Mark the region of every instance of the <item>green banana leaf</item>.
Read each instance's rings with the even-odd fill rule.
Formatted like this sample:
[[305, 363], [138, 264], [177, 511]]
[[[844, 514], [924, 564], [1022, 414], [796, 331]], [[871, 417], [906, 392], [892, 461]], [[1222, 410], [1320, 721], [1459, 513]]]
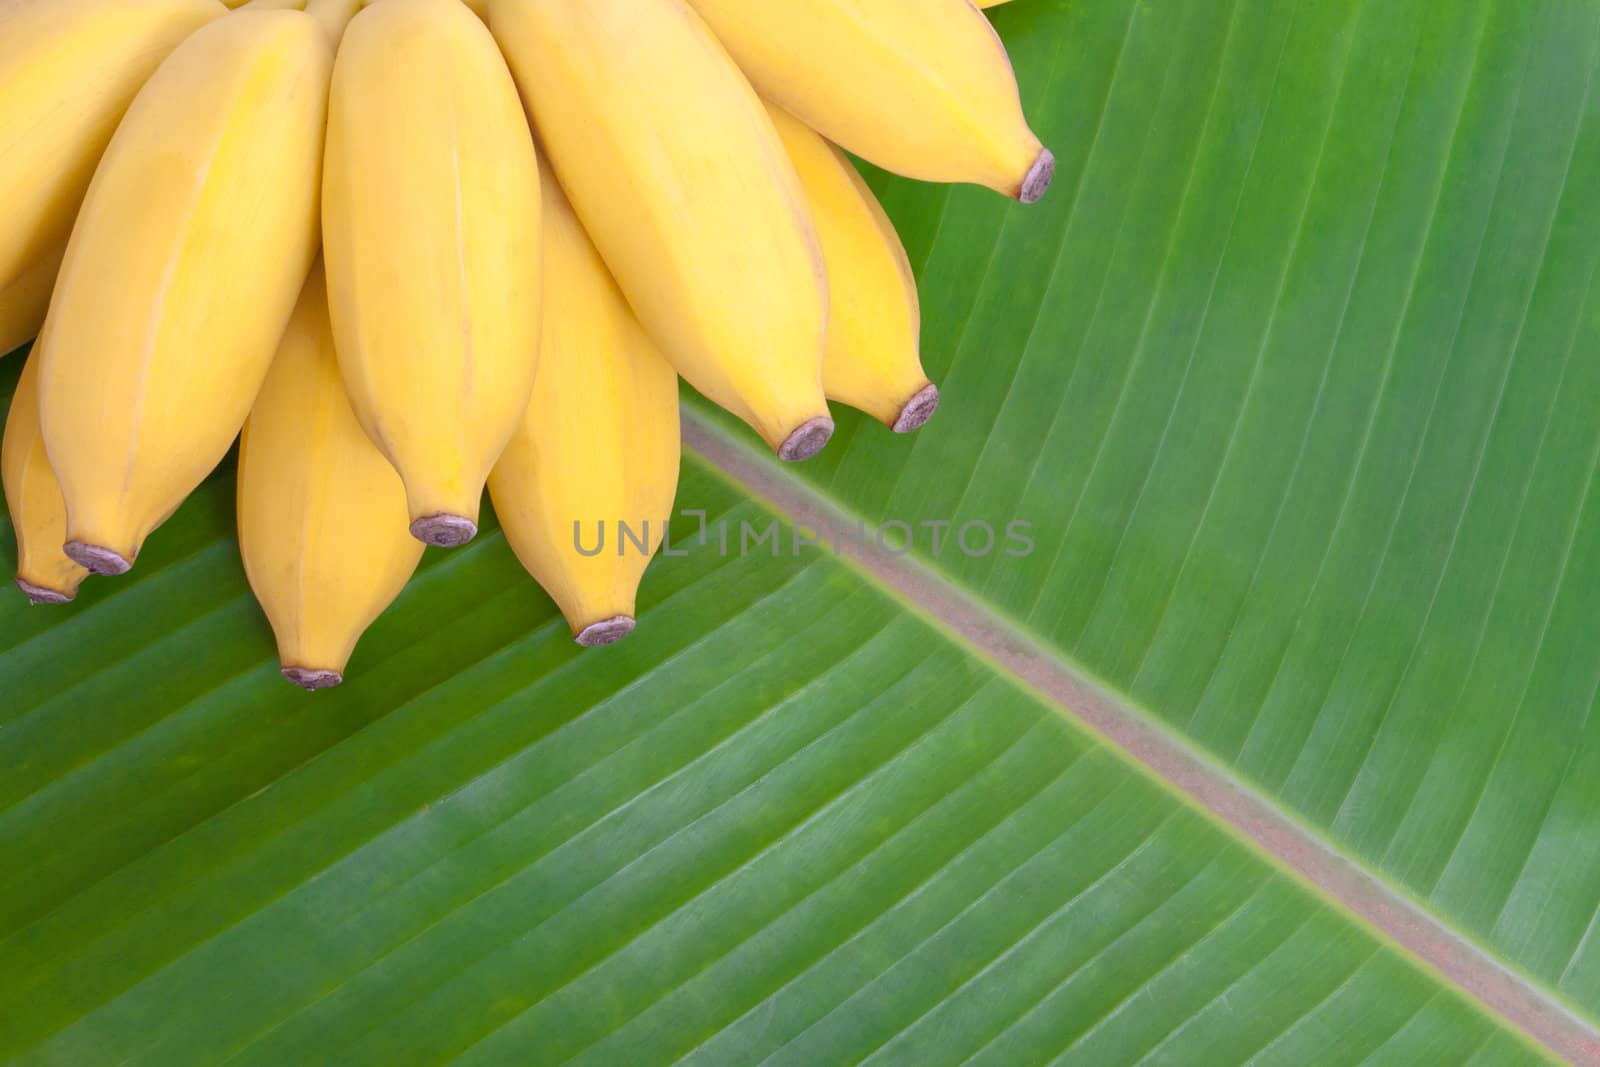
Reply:
[[[992, 13], [1013, 54], [1034, 125], [1060, 156], [1056, 190], [1037, 208], [873, 175], [920, 271], [927, 362], [946, 404], [927, 429], [903, 439], [847, 412], [822, 458], [782, 472], [751, 437], [695, 399], [674, 549], [646, 578], [638, 633], [615, 647], [583, 653], [492, 526], [469, 548], [438, 553], [358, 649], [345, 687], [309, 696], [287, 687], [238, 563], [226, 466], [159, 532], [126, 579], [96, 579], [65, 609], [0, 600], [0, 1060], [27, 1064], [840, 1063], [1506, 1064], [1593, 1056], [1600, 1003], [1600, 788], [1599, 657], [1600, 515], [1588, 502], [1600, 457], [1600, 244], [1590, 236], [1600, 179], [1600, 0], [1019, 0]], [[912, 572], [793, 541], [819, 513], [909, 535]], [[1097, 681], [1121, 714], [1192, 757], [1200, 787], [1145, 750], [1116, 748], [1090, 707]], [[1206, 793], [1205, 782], [1246, 795], [1286, 830], [1263, 832]], [[1372, 877], [1364, 894], [1318, 875], [1309, 848]], [[1082, 704], [1060, 698], [1028, 665], [1087, 682]], [[22, 359], [0, 360], [0, 398], [10, 396]], [[14, 561], [14, 535], [0, 520], [0, 566]], [[988, 642], [974, 618], [1013, 636]]]

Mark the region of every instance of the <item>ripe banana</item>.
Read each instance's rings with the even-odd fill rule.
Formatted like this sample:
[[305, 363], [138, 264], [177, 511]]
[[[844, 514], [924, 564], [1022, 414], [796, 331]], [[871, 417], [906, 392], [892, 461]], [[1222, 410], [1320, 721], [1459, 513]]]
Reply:
[[845, 156], [802, 122], [770, 103], [769, 112], [806, 191], [825, 256], [831, 293], [823, 376], [827, 398], [864, 410], [900, 433], [912, 432], [927, 422], [938, 408], [939, 392], [924, 373], [920, 359], [920, 311], [915, 277], [901, 241], [877, 199]]
[[25, 269], [15, 281], [0, 289], [0, 356], [16, 351], [36, 337], [45, 318], [64, 252], [64, 244], [48, 252], [33, 265]]
[[541, 282], [539, 169], [530, 131], [514, 82], [487, 27], [458, 0], [383, 0], [358, 14], [347, 29], [334, 72], [324, 184], [324, 248], [339, 361], [357, 417], [406, 482], [413, 535], [430, 545], [457, 546], [476, 536], [480, 499], [490, 470], [526, 412], [535, 370], [539, 332]]
[[679, 373], [708, 397], [747, 421], [787, 460], [804, 460], [821, 449], [833, 432], [819, 378], [827, 301], [821, 253], [797, 177], [760, 101], [706, 26], [681, 0], [490, 0], [490, 18], [559, 178], [593, 241], [647, 330]]
[[332, 47], [318, 21], [300, 11], [243, 9], [219, 19], [183, 42], [142, 89], [105, 153], [72, 235], [39, 345], [41, 417], [48, 455], [62, 486], [68, 513], [68, 555], [94, 572], [114, 574], [128, 570], [146, 537], [222, 459], [247, 416], [314, 257], [317, 241], [317, 196]]
[[11, 401], [0, 449], [0, 479], [18, 547], [17, 587], [35, 604], [60, 604], [73, 600], [88, 571], [68, 558], [60, 548], [65, 539], [66, 513], [59, 486], [47, 460], [39, 429], [37, 374], [39, 360], [37, 355], [28, 357]]
[[240, 548], [249, 581], [275, 632], [284, 677], [307, 690], [338, 685], [359, 637], [399, 594], [420, 561], [424, 547], [406, 531], [406, 493], [398, 475], [366, 436], [349, 405], [335, 356], [324, 277], [319, 267], [309, 279], [240, 439], [237, 511]]
[[[490, 493], [507, 540], [527, 570], [541, 583], [564, 613], [580, 645], [592, 647], [618, 641], [634, 629], [635, 593], [649, 562], [662, 543], [677, 487], [680, 452], [677, 377], [642, 329], [555, 181], [544, 185], [544, 249], [547, 303], [561, 312], [544, 317], [539, 368], [526, 417], [490, 477]], [[636, 540], [625, 539], [624, 524]]]
[[1030, 204], [1042, 197], [1054, 173], [1054, 159], [1029, 129], [1022, 112], [1015, 77], [1004, 48], [988, 22], [967, 0], [690, 0], [761, 93], [840, 146], [888, 170], [925, 181], [978, 183]]
[[370, 0], [311, 0], [303, 3], [299, 0], [295, 0], [290, 6], [303, 7], [306, 12], [319, 22], [336, 48], [341, 41], [350, 19]]
[[227, 11], [215, 0], [0, 0], [0, 155], [5, 161], [0, 181], [0, 290], [7, 290], [25, 272], [65, 242], [96, 165], [135, 94], [163, 60], [186, 37]]

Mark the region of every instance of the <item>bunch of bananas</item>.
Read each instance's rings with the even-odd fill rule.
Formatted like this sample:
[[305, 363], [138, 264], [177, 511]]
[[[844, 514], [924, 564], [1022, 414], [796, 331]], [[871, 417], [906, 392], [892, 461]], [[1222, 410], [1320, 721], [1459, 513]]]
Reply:
[[[832, 435], [827, 399], [861, 408], [901, 433], [923, 425], [939, 401], [920, 364], [915, 280], [889, 220], [840, 147], [894, 172], [927, 181], [980, 183], [1030, 203], [1049, 185], [1054, 160], [1027, 127], [1004, 48], [968, 0], [0, 0], [0, 339], [2, 353], [38, 335], [10, 408], [3, 440], [4, 490], [18, 539], [18, 585], [35, 603], [69, 602], [86, 575], [126, 573], [148, 537], [224, 458], [238, 437], [238, 535], [248, 578], [275, 631], [286, 678], [310, 690], [339, 683], [358, 637], [401, 591], [427, 545], [458, 546], [474, 538], [486, 485], [513, 550], [559, 605], [581, 645], [608, 644], [632, 631], [637, 583], [665, 533], [679, 470], [677, 375], [749, 424], [788, 462], [812, 457]], [[636, 550], [580, 551], [575, 528], [591, 522], [628, 522]]]

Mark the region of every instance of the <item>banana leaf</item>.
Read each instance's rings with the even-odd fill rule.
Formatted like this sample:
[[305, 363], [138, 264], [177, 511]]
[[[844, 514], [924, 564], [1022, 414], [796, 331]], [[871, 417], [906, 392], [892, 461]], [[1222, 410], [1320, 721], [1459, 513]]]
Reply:
[[[906, 439], [844, 411], [831, 448], [804, 467], [781, 471], [756, 441], [693, 396], [674, 550], [647, 577], [635, 636], [583, 653], [489, 522], [472, 546], [438, 553], [361, 644], [343, 688], [309, 696], [286, 686], [238, 561], [227, 465], [152, 539], [131, 576], [91, 580], [66, 608], [0, 600], [0, 1061], [33, 1064], [955, 1064], [1507, 1064], [1600, 1056], [1600, 840], [1595, 613], [1600, 601], [1600, 514], [1588, 502], [1600, 460], [1600, 244], [1590, 236], [1600, 181], [1600, 4], [1592, 0], [1018, 0], [991, 12], [1013, 55], [1034, 125], [1060, 157], [1056, 189], [1036, 208], [872, 174], [919, 270], [926, 361], [946, 400], [934, 422]], [[806, 545], [824, 522], [882, 547]], [[0, 407], [21, 370], [16, 354], [0, 361]], [[15, 560], [14, 534], [0, 518], [0, 567]]]

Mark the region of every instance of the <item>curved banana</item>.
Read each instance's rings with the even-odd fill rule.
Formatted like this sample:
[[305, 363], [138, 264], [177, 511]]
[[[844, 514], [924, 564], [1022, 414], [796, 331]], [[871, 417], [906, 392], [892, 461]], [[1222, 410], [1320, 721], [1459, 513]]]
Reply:
[[768, 104], [769, 112], [806, 191], [825, 255], [831, 292], [823, 375], [827, 398], [864, 410], [901, 434], [922, 427], [938, 408], [940, 394], [924, 373], [920, 358], [920, 312], [916, 281], [905, 250], [888, 216], [849, 160], [819, 135], [779, 107]]
[[980, 183], [1029, 204], [1042, 197], [1054, 173], [1054, 159], [1030, 130], [1024, 118], [1010, 61], [987, 19], [967, 0], [690, 0], [761, 93], [846, 150], [896, 173], [927, 181]]
[[25, 272], [65, 242], [97, 163], [134, 96], [162, 61], [179, 43], [227, 10], [215, 0], [0, 0], [0, 155], [5, 161], [0, 181], [0, 290], [6, 290]]
[[526, 411], [536, 365], [541, 285], [539, 170], [531, 134], [512, 78], [487, 27], [458, 0], [383, 0], [358, 14], [346, 32], [334, 73], [324, 184], [324, 253], [340, 364], [357, 416], [407, 484], [413, 535], [430, 545], [457, 546], [475, 537], [481, 497], [490, 470]]
[[827, 300], [822, 258], [799, 183], [761, 102], [701, 20], [679, 0], [490, 0], [490, 18], [557, 175], [584, 225], [647, 330], [679, 373], [709, 398], [747, 421], [787, 460], [804, 460], [821, 449], [833, 432], [819, 378]]
[[488, 487], [503, 530], [517, 556], [561, 608], [581, 646], [609, 645], [634, 630], [636, 588], [665, 534], [678, 482], [680, 449], [677, 377], [642, 329], [555, 181], [546, 181], [544, 194], [546, 301], [560, 311], [544, 317], [539, 368], [526, 417], [492, 473]]
[[319, 22], [336, 48], [341, 41], [349, 22], [368, 0], [297, 0], [293, 6], [302, 7], [308, 14]]
[[39, 346], [41, 413], [45, 444], [67, 500], [69, 556], [96, 573], [119, 574], [130, 568], [144, 539], [221, 460], [245, 420], [314, 257], [317, 243], [317, 197], [332, 47], [319, 22], [301, 11], [243, 9], [214, 22], [180, 45], [139, 93], [96, 174], [70, 241]]
[[406, 492], [397, 474], [365, 434], [349, 405], [335, 356], [323, 272], [317, 268], [308, 281], [240, 440], [237, 508], [240, 549], [249, 581], [275, 632], [284, 677], [307, 690], [338, 686], [359, 637], [399, 594], [423, 557], [424, 546], [406, 532]]
[[17, 586], [35, 604], [61, 604], [73, 600], [88, 571], [67, 557], [60, 548], [65, 539], [66, 513], [58, 483], [46, 457], [39, 429], [37, 378], [38, 356], [29, 356], [13, 394], [0, 447], [0, 480], [18, 546]]
[[65, 249], [63, 244], [50, 251], [34, 264], [23, 271], [19, 277], [8, 286], [0, 287], [0, 356], [16, 351], [36, 337], [44, 321]]

